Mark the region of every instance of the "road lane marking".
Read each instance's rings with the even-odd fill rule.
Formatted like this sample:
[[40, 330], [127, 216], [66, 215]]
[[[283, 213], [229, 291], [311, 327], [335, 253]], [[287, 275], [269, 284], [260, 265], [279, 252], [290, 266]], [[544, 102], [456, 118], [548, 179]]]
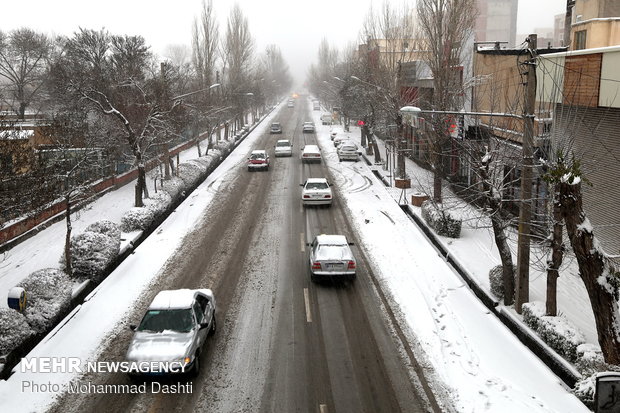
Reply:
[[301, 235], [300, 236], [301, 252], [305, 252], [305, 234], [303, 232], [299, 234]]
[[319, 405], [320, 409], [320, 413], [328, 413], [327, 405], [323, 404], [321, 404]]
[[307, 322], [310, 323], [312, 322], [312, 318], [311, 314], [310, 307], [309, 293], [308, 288], [304, 288], [304, 297], [306, 313]]

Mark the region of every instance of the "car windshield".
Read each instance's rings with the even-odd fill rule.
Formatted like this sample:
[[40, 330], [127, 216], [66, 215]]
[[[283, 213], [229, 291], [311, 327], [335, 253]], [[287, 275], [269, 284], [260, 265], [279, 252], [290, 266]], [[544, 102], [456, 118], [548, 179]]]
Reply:
[[280, 127], [280, 124], [278, 123], [274, 123], [270, 126], [275, 127]]
[[328, 187], [328, 185], [326, 183], [322, 182], [310, 182], [306, 184], [306, 189], [311, 190], [323, 189], [327, 189]]
[[250, 159], [254, 160], [261, 159], [265, 159], [265, 155], [261, 153], [254, 153], [250, 155]]
[[290, 146], [290, 143], [285, 141], [283, 142], [278, 142], [275, 144], [279, 147], [286, 147]]
[[161, 332], [165, 330], [169, 330], [186, 333], [192, 330], [193, 322], [191, 308], [186, 309], [158, 310], [150, 310], [146, 313], [136, 331], [146, 331]]

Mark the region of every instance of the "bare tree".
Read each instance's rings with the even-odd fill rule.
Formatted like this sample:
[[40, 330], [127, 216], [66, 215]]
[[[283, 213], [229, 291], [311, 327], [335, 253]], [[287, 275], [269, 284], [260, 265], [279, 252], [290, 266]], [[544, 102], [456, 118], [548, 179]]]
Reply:
[[23, 28], [12, 31], [8, 34], [0, 31], [0, 78], [6, 81], [3, 88], [2, 99], [17, 115], [19, 119], [24, 119], [26, 110], [37, 98], [45, 81], [51, 44], [48, 38], [44, 35], [27, 28]]
[[72, 259], [70, 245], [72, 233], [72, 224], [71, 217], [74, 205], [93, 194], [92, 182], [108, 175], [106, 148], [98, 146], [101, 140], [92, 135], [88, 131], [84, 113], [77, 111], [63, 113], [56, 114], [52, 120], [50, 126], [45, 129], [46, 141], [51, 143], [38, 150], [38, 161], [41, 169], [46, 170], [46, 185], [49, 191], [64, 202], [66, 230], [65, 234], [64, 261], [65, 270], [68, 274], [72, 274]]
[[[192, 62], [196, 72], [199, 89], [206, 89], [213, 83], [216, 65], [218, 58], [219, 36], [219, 26], [217, 22], [212, 0], [205, 1], [203, 0], [201, 14], [200, 18], [194, 21], [192, 36]], [[218, 82], [219, 78], [214, 80]]]
[[557, 202], [561, 216], [564, 221], [569, 240], [578, 263], [580, 276], [584, 283], [590, 299], [597, 329], [598, 339], [605, 361], [610, 364], [620, 364], [620, 318], [618, 310], [620, 302], [620, 268], [602, 249], [594, 234], [594, 230], [583, 208], [581, 186], [585, 179], [582, 173], [579, 160], [574, 158], [568, 160], [566, 156], [560, 155], [550, 167], [547, 177], [548, 181], [555, 185], [557, 189]]
[[160, 78], [150, 78], [146, 69], [150, 64], [151, 56], [143, 38], [138, 36], [111, 36], [106, 32], [81, 29], [66, 44], [66, 53], [57, 63], [54, 69], [58, 93], [67, 92], [72, 96], [85, 102], [91, 108], [110, 119], [116, 132], [112, 137], [120, 140], [131, 153], [138, 172], [135, 194], [135, 206], [143, 206], [143, 194], [146, 190], [145, 173], [145, 162], [149, 151], [166, 140], [170, 132], [171, 125], [170, 116], [177, 103], [170, 105]]
[[[433, 92], [431, 104], [431, 109], [447, 111], [462, 110], [463, 104], [462, 63], [464, 54], [466, 50], [466, 41], [472, 34], [477, 14], [476, 0], [417, 0], [417, 19], [420, 31], [420, 36], [427, 51], [426, 60], [433, 77]], [[450, 141], [449, 125], [447, 116], [435, 116], [430, 119], [432, 126], [429, 130], [432, 154], [431, 165], [434, 175], [433, 197], [436, 202], [442, 202], [442, 180], [445, 176], [444, 165], [444, 148]]]
[[248, 21], [239, 5], [235, 4], [231, 10], [228, 20], [224, 45], [225, 51], [225, 61], [227, 72], [227, 89], [232, 106], [236, 107], [235, 127], [241, 126], [244, 110], [248, 100], [247, 93], [250, 86], [249, 81], [252, 68], [252, 61], [254, 49], [254, 41], [250, 33]]

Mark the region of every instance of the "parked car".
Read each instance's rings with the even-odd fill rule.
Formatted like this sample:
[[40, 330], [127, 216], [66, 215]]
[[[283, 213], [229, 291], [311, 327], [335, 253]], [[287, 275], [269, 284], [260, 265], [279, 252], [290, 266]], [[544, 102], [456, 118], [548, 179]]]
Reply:
[[292, 100], [288, 100], [287, 105], [288, 108], [293, 108], [294, 106], [295, 105], [293, 100], [291, 99]]
[[303, 187], [301, 197], [303, 206], [312, 205], [324, 205], [328, 206], [332, 205], [333, 195], [329, 182], [324, 178], [308, 178], [305, 183], [300, 185]]
[[332, 114], [326, 113], [325, 113], [321, 115], [321, 119], [322, 125], [330, 125], [333, 123], [333, 119]]
[[350, 141], [344, 141], [338, 146], [337, 153], [339, 161], [348, 160], [353, 161], [357, 161], [359, 154], [357, 146], [354, 142]]
[[167, 372], [155, 370], [129, 372], [132, 377], [142, 374], [151, 375], [171, 374], [187, 372], [197, 375], [200, 370], [200, 353], [208, 335], [213, 334], [216, 330], [216, 303], [213, 293], [210, 289], [180, 289], [161, 291], [156, 295], [139, 324], [130, 326], [134, 334], [126, 354], [126, 360], [132, 363], [144, 363], [141, 368], [149, 362], [181, 362], [185, 364], [184, 368], [179, 367]]
[[320, 150], [317, 145], [305, 145], [301, 152], [301, 159], [303, 163], [308, 163], [315, 162], [320, 163], [322, 158]]
[[315, 132], [315, 128], [313, 123], [311, 122], [304, 122], [302, 129], [302, 132], [305, 133], [313, 133]]
[[292, 143], [288, 140], [279, 140], [276, 142], [275, 149], [275, 155], [276, 157], [287, 156], [292, 156]]
[[310, 245], [309, 258], [309, 270], [312, 281], [329, 280], [353, 280], [356, 276], [356, 260], [351, 250], [350, 245], [345, 236], [341, 235], [317, 235]]
[[249, 171], [260, 169], [269, 170], [269, 156], [265, 150], [255, 150], [251, 152], [249, 159], [248, 157], [248, 162], [247, 166]]
[[271, 125], [270, 129], [270, 133], [273, 134], [281, 134], [282, 132], [281, 124], [278, 122], [273, 122]]
[[350, 136], [346, 135], [336, 135], [338, 136], [334, 137], [333, 142], [334, 146], [337, 147], [343, 142], [348, 141], [350, 141]]

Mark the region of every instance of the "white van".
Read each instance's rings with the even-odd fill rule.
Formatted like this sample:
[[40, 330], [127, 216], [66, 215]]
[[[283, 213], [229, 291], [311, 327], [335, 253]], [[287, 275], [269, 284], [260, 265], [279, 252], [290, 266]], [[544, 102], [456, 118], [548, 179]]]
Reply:
[[321, 119], [322, 125], [332, 125], [333, 121], [332, 115], [328, 113], [324, 113], [326, 114], [321, 115]]
[[319, 101], [315, 100], [314, 102], [313, 100], [313, 110], [320, 110], [320, 105]]

